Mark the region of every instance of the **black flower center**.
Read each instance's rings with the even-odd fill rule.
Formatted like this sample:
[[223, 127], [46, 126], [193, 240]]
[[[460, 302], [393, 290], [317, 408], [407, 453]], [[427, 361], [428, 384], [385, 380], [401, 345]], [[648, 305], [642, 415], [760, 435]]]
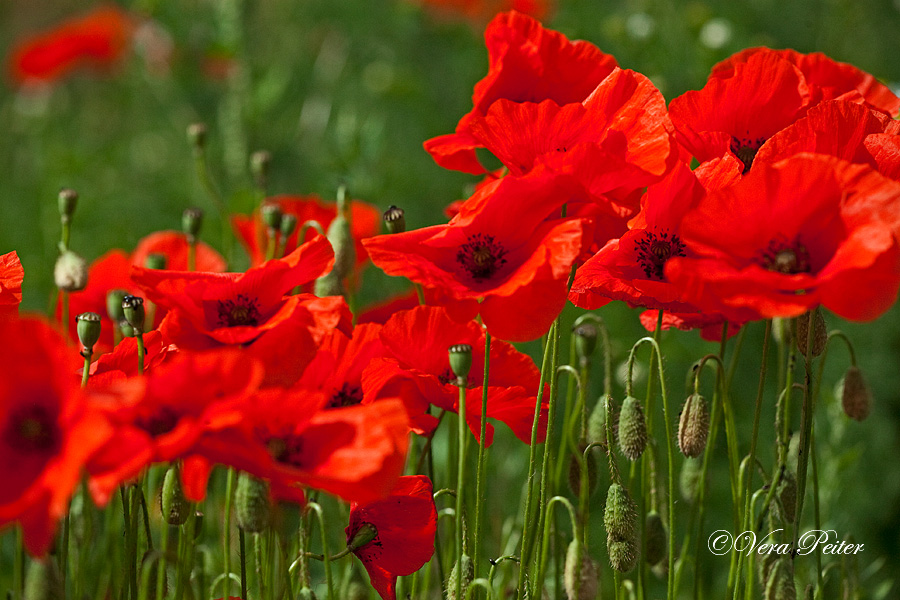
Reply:
[[659, 234], [649, 231], [645, 231], [642, 237], [636, 242], [637, 250], [637, 260], [648, 278], [663, 281], [663, 269], [666, 262], [671, 258], [677, 256], [685, 256], [684, 249], [684, 244], [676, 234], [670, 235], [665, 231]]
[[270, 437], [267, 442], [267, 448], [271, 456], [278, 462], [295, 466], [300, 467], [304, 466], [303, 455], [303, 441], [297, 436], [288, 436], [284, 437]]
[[766, 140], [765, 138], [749, 139], [732, 137], [730, 148], [733, 153], [741, 160], [744, 166], [742, 174], [746, 174], [750, 169], [757, 153], [759, 149]]
[[340, 389], [336, 389], [333, 393], [331, 398], [327, 404], [327, 408], [337, 408], [357, 405], [361, 403], [363, 399], [363, 393], [360, 387], [345, 382]]
[[456, 259], [469, 274], [476, 280], [482, 280], [491, 278], [503, 264], [507, 262], [504, 256], [508, 253], [502, 246], [494, 240], [494, 236], [479, 233], [468, 236], [468, 241], [459, 248]]
[[770, 241], [768, 247], [759, 254], [757, 261], [763, 268], [774, 272], [791, 275], [811, 272], [810, 256], [808, 251], [797, 236], [793, 241], [788, 241], [783, 236]]
[[58, 444], [59, 432], [58, 427], [53, 417], [45, 407], [36, 405], [22, 407], [11, 414], [8, 421], [6, 430], [3, 437], [11, 447], [26, 452], [44, 452], [52, 450]]
[[135, 425], [146, 432], [155, 437], [171, 432], [177, 425], [179, 418], [175, 411], [167, 407], [161, 407], [152, 414], [140, 417], [135, 420]]
[[259, 324], [260, 314], [258, 307], [258, 301], [241, 294], [238, 294], [235, 300], [222, 300], [218, 301], [218, 325], [222, 327], [251, 326], [256, 326]]

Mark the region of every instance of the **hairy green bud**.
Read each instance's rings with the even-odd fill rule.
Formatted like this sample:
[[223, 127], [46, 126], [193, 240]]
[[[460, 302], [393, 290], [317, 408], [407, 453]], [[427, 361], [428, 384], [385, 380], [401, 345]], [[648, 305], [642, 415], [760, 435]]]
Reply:
[[639, 459], [647, 445], [647, 433], [645, 419], [640, 401], [632, 396], [627, 396], [623, 403], [619, 418], [618, 440], [620, 449], [624, 456], [633, 462]]

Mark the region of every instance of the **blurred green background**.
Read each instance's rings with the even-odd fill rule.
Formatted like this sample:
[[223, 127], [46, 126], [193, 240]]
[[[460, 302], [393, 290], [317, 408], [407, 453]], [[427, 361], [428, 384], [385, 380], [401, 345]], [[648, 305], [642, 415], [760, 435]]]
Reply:
[[[472, 87], [488, 68], [480, 24], [433, 14], [405, 0], [269, 0], [258, 2], [235, 0], [143, 1], [121, 3], [143, 20], [128, 58], [111, 73], [80, 72], [46, 89], [21, 91], [6, 76], [0, 94], [0, 165], [0, 253], [18, 250], [26, 271], [24, 308], [44, 311], [50, 295], [59, 228], [55, 197], [60, 187], [72, 187], [82, 195], [73, 225], [72, 248], [91, 261], [114, 246], [130, 250], [139, 238], [155, 230], [178, 228], [182, 209], [194, 205], [207, 209], [204, 239], [222, 250], [230, 245], [198, 179], [185, 129], [198, 120], [209, 125], [209, 165], [233, 212], [250, 212], [256, 202], [247, 165], [250, 152], [264, 148], [273, 154], [270, 193], [318, 194], [332, 200], [338, 185], [346, 181], [352, 196], [384, 208], [393, 203], [406, 209], [409, 228], [442, 222], [442, 207], [465, 195], [474, 178], [438, 168], [421, 148], [423, 140], [450, 131], [471, 105]], [[869, 71], [896, 88], [900, 79], [900, 5], [897, 0], [766, 0], [693, 2], [560, 0], [546, 23], [573, 38], [588, 39], [617, 58], [621, 66], [648, 74], [668, 99], [703, 84], [712, 64], [754, 44], [821, 52]], [[862, 325], [828, 322], [849, 332], [877, 401], [871, 418], [862, 425], [845, 420], [830, 393], [847, 364], [844, 350], [834, 350], [823, 386], [825, 402], [819, 411], [820, 466], [824, 523], [867, 546], [858, 563], [873, 597], [896, 597], [891, 574], [900, 572], [900, 367], [900, 316], [896, 307], [877, 322]], [[56, 0], [7, 0], [0, 4], [0, 45], [6, 54], [14, 42], [91, 8], [90, 3]], [[681, 402], [681, 379], [692, 361], [715, 349], [693, 333], [670, 333], [663, 337], [672, 396]], [[745, 445], [752, 412], [761, 325], [752, 326], [735, 388]], [[616, 363], [623, 361], [631, 344], [643, 334], [635, 311], [613, 304], [600, 312], [612, 328]], [[708, 532], [729, 526], [725, 462], [715, 465], [714, 500], [722, 502], [707, 519]], [[498, 462], [498, 475], [521, 482], [524, 452], [506, 437], [499, 436], [498, 450], [516, 458]], [[365, 299], [382, 298], [403, 286], [370, 268], [364, 279]], [[708, 555], [711, 577], [720, 580], [728, 563]], [[509, 498], [493, 499], [497, 514], [511, 514]], [[772, 465], [771, 437], [763, 436], [763, 462]], [[593, 520], [597, 548], [603, 545], [601, 523]], [[248, 264], [235, 244], [235, 270]], [[595, 515], [602, 507], [602, 493], [594, 497]], [[774, 386], [763, 419], [770, 419]]]

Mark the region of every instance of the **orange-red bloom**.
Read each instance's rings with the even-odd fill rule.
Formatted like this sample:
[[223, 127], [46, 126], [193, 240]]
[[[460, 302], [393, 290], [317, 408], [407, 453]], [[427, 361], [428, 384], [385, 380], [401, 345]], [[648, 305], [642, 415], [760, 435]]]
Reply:
[[0, 470], [4, 478], [0, 493], [0, 528], [16, 520], [22, 526], [26, 548], [32, 555], [43, 555], [49, 548], [59, 519], [67, 512], [69, 499], [81, 476], [82, 469], [89, 455], [109, 438], [111, 430], [105, 419], [88, 405], [74, 375], [78, 357], [58, 333], [43, 321], [32, 319], [0, 320], [0, 336], [5, 342], [0, 347], [0, 364], [4, 365], [6, 375], [0, 379]]
[[0, 255], [0, 319], [15, 317], [18, 313], [19, 306], [22, 298], [22, 284], [24, 277], [24, 271], [16, 251]]
[[364, 504], [355, 503], [351, 505], [349, 523], [345, 530], [348, 546], [362, 529], [370, 527], [375, 529], [375, 538], [365, 544], [353, 549], [353, 553], [359, 558], [369, 575], [371, 583], [383, 600], [396, 600], [395, 584], [398, 576], [411, 575], [429, 561], [434, 553], [437, 521], [437, 513], [433, 497], [433, 486], [431, 480], [423, 475], [401, 477], [387, 498]]
[[453, 300], [465, 302], [470, 319], [478, 312], [492, 335], [500, 339], [519, 341], [534, 339], [545, 333], [564, 305], [566, 298], [566, 285], [571, 265], [580, 254], [587, 224], [581, 219], [549, 219], [575, 192], [574, 183], [566, 177], [552, 175], [541, 171], [522, 178], [506, 177], [480, 188], [469, 201], [480, 208], [457, 216], [447, 224], [363, 240], [373, 262], [389, 275], [404, 276], [427, 287], [436, 288]]
[[135, 27], [133, 19], [122, 10], [112, 5], [106, 5], [98, 8], [80, 17], [71, 19], [54, 28], [25, 40], [13, 49], [9, 64], [11, 75], [19, 83], [38, 82], [52, 82], [83, 66], [104, 69], [112, 67], [123, 57], [129, 46]]

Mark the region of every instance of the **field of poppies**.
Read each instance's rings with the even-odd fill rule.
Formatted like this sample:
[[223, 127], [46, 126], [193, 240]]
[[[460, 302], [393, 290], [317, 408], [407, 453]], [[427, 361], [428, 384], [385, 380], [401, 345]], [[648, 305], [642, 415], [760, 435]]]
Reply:
[[625, 3], [603, 9], [581, 0], [188, 1], [101, 4], [12, 2], [0, 7], [0, 36], [5, 60], [0, 233], [0, 466], [0, 587], [11, 600], [417, 599], [892, 598], [900, 591], [900, 471], [891, 459], [900, 452], [900, 315], [900, 63], [891, 58], [900, 8], [789, 3]]

